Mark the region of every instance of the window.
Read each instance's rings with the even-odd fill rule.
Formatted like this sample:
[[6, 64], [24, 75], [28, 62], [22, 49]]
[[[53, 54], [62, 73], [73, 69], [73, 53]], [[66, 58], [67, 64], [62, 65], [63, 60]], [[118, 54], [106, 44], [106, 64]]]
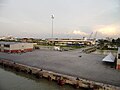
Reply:
[[120, 59], [120, 54], [118, 54], [118, 59]]
[[10, 47], [10, 45], [6, 44], [5, 43], [4, 47]]

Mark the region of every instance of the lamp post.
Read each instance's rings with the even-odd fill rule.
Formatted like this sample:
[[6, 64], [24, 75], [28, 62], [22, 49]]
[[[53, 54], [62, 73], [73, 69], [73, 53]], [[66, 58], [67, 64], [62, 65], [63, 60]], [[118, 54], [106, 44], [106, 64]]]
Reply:
[[51, 15], [52, 23], [52, 39], [53, 37], [53, 23], [54, 15]]

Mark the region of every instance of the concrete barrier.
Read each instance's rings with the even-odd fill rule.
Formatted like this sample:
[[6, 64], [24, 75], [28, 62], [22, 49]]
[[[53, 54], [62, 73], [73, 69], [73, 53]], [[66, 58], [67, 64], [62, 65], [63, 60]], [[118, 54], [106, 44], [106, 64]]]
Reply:
[[57, 82], [59, 84], [57, 85], [63, 86], [64, 84], [68, 84], [74, 86], [76, 88], [85, 88], [95, 90], [120, 90], [120, 87], [118, 87], [111, 85], [101, 83], [97, 82], [84, 79], [82, 79], [77, 77], [77, 78], [72, 76], [66, 75], [61, 74], [46, 70], [42, 70], [42, 69], [26, 65], [18, 63], [8, 60], [0, 59], [0, 65], [6, 68], [10, 68], [18, 72], [21, 72], [32, 75], [39, 79], [40, 78], [45, 78], [51, 81], [53, 80]]

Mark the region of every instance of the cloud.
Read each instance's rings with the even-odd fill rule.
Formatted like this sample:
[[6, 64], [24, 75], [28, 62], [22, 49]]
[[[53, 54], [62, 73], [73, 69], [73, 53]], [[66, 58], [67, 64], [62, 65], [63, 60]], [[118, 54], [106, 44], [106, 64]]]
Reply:
[[79, 38], [88, 37], [89, 33], [84, 32], [79, 30], [69, 30], [71, 31], [66, 31], [62, 32], [58, 31], [60, 32], [54, 32], [54, 36], [56, 37], [65, 38]]
[[105, 26], [107, 25], [101, 25], [103, 26], [99, 26], [95, 27], [95, 31], [96, 31], [102, 35], [103, 36], [108, 37], [106, 36], [110, 37], [114, 37], [120, 35], [120, 31], [118, 30], [120, 30], [120, 26], [118, 25], [109, 25]]
[[87, 36], [88, 34], [82, 31], [78, 30], [74, 30], [72, 33], [76, 35], [80, 35]]
[[0, 17], [0, 23], [7, 23], [16, 24], [16, 22], [14, 22], [14, 21], [4, 17]]

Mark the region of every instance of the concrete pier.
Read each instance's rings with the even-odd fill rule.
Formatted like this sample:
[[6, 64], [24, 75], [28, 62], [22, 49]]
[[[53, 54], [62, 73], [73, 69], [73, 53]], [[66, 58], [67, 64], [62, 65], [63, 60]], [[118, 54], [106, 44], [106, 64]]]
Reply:
[[83, 50], [83, 52], [88, 53], [90, 53], [96, 51], [96, 47], [91, 47], [89, 48], [85, 48], [87, 49]]
[[53, 80], [57, 82], [60, 86], [63, 86], [65, 84], [69, 84], [75, 87], [76, 88], [85, 88], [95, 90], [120, 90], [120, 87], [112, 86], [114, 85], [105, 84], [97, 82], [84, 79], [77, 77], [70, 76], [61, 74], [46, 70], [42, 70], [42, 69], [26, 65], [22, 64], [7, 60], [3, 59], [0, 59], [0, 65], [4, 67], [5, 68], [10, 68], [18, 72], [22, 72], [27, 74], [34, 75], [39, 79], [40, 78], [45, 78], [51, 81]]

